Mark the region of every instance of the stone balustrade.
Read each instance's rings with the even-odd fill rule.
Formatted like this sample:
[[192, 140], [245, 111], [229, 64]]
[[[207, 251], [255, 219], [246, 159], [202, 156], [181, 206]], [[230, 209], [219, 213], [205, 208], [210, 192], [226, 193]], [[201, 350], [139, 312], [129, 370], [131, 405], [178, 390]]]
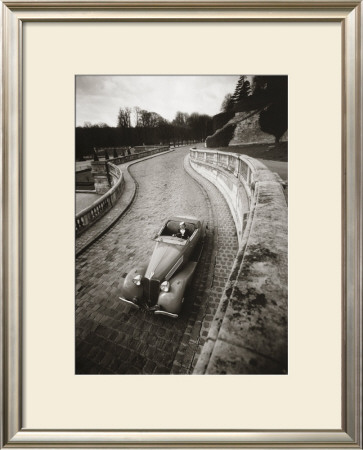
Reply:
[[[137, 147], [138, 151], [136, 153], [115, 158], [110, 158], [109, 161], [110, 162], [116, 165], [127, 163], [127, 162], [139, 159], [159, 153], [163, 152], [168, 151], [170, 147], [168, 146], [149, 146], [147, 147]], [[143, 152], [142, 149], [146, 149]]]
[[234, 219], [239, 240], [239, 249], [216, 314], [194, 371], [197, 374], [287, 374], [287, 307], [288, 255], [287, 206], [282, 187], [276, 176], [260, 162], [244, 155], [208, 150], [198, 150], [190, 149], [191, 166], [200, 174], [211, 181], [219, 189], [226, 199]]
[[122, 192], [124, 184], [124, 179], [121, 170], [116, 166], [118, 165], [164, 152], [169, 150], [169, 146], [149, 146], [145, 151], [137, 153], [101, 161], [92, 161], [91, 165], [93, 178], [95, 183], [95, 188], [96, 192], [104, 195], [91, 205], [80, 212], [76, 216], [76, 237], [80, 235], [107, 212], [111, 209], [116, 201], [120, 196]]
[[76, 236], [80, 235], [108, 211], [112, 208], [114, 204], [120, 196], [123, 190], [124, 182], [122, 171], [112, 163], [108, 162], [107, 164], [108, 168], [108, 176], [111, 186], [104, 195], [97, 200], [91, 205], [78, 213], [75, 220], [76, 230]]
[[190, 152], [192, 167], [217, 186], [224, 196], [229, 206], [236, 225], [239, 244], [241, 245], [243, 232], [246, 222], [255, 184], [255, 179], [257, 171], [268, 170], [263, 164], [252, 158], [236, 154], [209, 150], [197, 150], [191, 149]]

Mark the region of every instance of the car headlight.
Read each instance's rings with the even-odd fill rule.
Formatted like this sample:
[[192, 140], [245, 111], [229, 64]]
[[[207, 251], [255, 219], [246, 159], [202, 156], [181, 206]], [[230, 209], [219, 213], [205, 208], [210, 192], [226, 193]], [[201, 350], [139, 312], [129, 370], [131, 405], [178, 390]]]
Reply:
[[141, 284], [142, 276], [140, 274], [136, 275], [133, 279], [134, 280], [132, 280], [135, 285], [140, 286]]
[[164, 292], [169, 292], [170, 288], [170, 283], [167, 281], [163, 281], [165, 282], [162, 282], [160, 286], [160, 290]]

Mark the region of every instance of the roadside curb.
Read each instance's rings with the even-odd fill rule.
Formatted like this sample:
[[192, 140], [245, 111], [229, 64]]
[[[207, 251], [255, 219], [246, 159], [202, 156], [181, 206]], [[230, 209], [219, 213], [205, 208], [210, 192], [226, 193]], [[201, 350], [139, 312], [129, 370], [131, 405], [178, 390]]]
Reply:
[[[89, 239], [82, 247], [75, 251], [75, 257], [77, 258], [82, 254], [89, 248], [101, 237], [112, 228], [115, 224], [128, 210], [132, 204], [136, 196], [138, 185], [137, 181], [135, 179], [131, 174], [128, 168], [133, 165], [144, 161], [153, 158], [170, 153], [176, 149], [174, 148], [167, 151], [160, 153], [154, 154], [141, 159], [129, 162], [124, 168], [127, 172], [130, 178], [130, 180], [133, 184], [133, 191], [131, 197], [129, 201], [121, 211], [102, 229], [94, 236]], [[121, 196], [119, 200], [123, 199], [122, 198], [122, 193]], [[115, 206], [109, 211], [112, 211]]]

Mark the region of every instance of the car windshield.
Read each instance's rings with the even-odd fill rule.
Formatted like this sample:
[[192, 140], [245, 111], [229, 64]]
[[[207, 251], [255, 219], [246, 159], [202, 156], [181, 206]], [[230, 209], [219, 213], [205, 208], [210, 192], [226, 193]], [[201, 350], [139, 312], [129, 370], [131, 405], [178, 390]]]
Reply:
[[[181, 232], [180, 231], [181, 229], [180, 222], [173, 220], [169, 220], [166, 224], [162, 231], [161, 230], [160, 236], [172, 236], [176, 235]], [[191, 236], [194, 232], [196, 228], [195, 224], [194, 224], [190, 222], [184, 222], [185, 224], [185, 231], [187, 236]]]
[[180, 246], [186, 245], [189, 241], [189, 239], [185, 239], [174, 236], [162, 235], [161, 236], [157, 236], [153, 239], [158, 242], [163, 242], [169, 244], [178, 245], [182, 245]]

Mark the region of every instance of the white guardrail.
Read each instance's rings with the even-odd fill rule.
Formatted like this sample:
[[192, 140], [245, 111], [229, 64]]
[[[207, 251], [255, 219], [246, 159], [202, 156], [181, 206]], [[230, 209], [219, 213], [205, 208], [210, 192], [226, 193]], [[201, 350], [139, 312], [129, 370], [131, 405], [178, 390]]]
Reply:
[[266, 166], [257, 160], [248, 156], [211, 150], [190, 149], [190, 156], [192, 167], [203, 176], [213, 183], [221, 192], [227, 201], [236, 225], [239, 243], [241, 246], [243, 232], [245, 228], [249, 210], [253, 207], [255, 190], [257, 182], [272, 183], [277, 186], [281, 192], [281, 200], [285, 204], [283, 188], [276, 175], [271, 172]]
[[200, 150], [190, 149], [190, 161], [194, 170], [214, 184], [226, 199], [235, 222], [239, 241], [239, 249], [206, 340], [194, 370], [194, 374], [243, 374], [280, 374], [287, 373], [287, 314], [288, 256], [287, 205], [281, 183], [276, 175], [258, 161], [247, 156], [210, 150]]

